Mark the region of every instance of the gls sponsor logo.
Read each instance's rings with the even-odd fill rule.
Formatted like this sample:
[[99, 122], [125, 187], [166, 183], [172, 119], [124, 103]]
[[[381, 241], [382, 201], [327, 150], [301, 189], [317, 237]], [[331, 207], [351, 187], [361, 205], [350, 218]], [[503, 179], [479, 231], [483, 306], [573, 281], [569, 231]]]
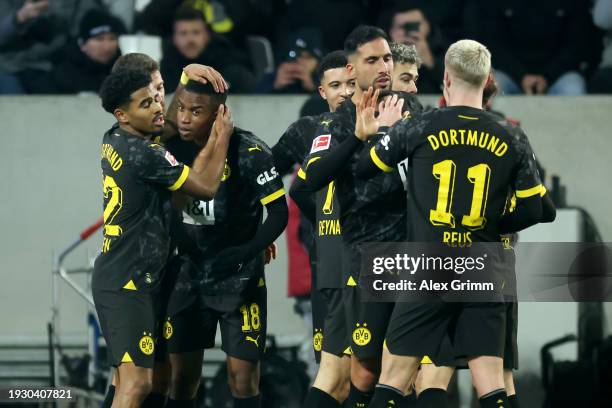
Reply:
[[272, 167], [269, 171], [265, 171], [257, 176], [257, 182], [259, 185], [263, 185], [268, 182], [274, 180], [278, 175], [277, 171], [276, 171], [275, 167]]

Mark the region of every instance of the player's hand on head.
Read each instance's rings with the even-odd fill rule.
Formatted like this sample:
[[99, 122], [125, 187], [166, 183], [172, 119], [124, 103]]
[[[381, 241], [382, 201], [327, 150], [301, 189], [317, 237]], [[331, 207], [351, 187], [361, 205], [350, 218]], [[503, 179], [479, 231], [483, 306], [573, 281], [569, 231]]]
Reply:
[[224, 104], [221, 104], [218, 109], [214, 124], [213, 125], [213, 131], [217, 137], [227, 139], [232, 135], [234, 129], [234, 125], [231, 116], [231, 112], [230, 107]]
[[355, 134], [360, 140], [365, 141], [376, 133], [379, 127], [379, 122], [375, 115], [377, 102], [379, 94], [378, 88], [375, 92], [371, 86], [367, 91], [363, 93], [362, 97], [356, 107], [356, 119]]
[[222, 75], [212, 67], [200, 64], [188, 64], [183, 70], [190, 80], [192, 80], [206, 84], [210, 82], [217, 93], [224, 93], [230, 88]]
[[385, 126], [390, 127], [402, 118], [402, 110], [404, 102], [404, 98], [400, 98], [395, 94], [385, 98], [379, 105], [379, 112], [378, 121], [380, 126]]

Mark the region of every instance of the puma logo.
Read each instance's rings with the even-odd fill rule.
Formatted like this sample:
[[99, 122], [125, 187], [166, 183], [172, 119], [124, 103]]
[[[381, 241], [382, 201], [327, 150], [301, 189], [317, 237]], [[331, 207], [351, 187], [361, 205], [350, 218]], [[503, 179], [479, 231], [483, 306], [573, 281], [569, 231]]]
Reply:
[[249, 153], [250, 152], [255, 151], [262, 151], [260, 147], [257, 145], [253, 146], [255, 147], [248, 148]]
[[254, 342], [253, 343], [257, 346], [255, 347], [259, 348], [258, 342], [259, 338], [259, 334], [256, 338], [254, 338], [250, 336], [246, 336], [246, 341]]

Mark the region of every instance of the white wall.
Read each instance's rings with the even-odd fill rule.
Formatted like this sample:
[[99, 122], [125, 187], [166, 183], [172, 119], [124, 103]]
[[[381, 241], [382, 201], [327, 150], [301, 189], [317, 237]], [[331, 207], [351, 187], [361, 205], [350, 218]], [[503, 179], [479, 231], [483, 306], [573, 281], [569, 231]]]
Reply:
[[[0, 225], [2, 229], [0, 240], [0, 339], [20, 337], [45, 337], [45, 325], [50, 317], [50, 276], [52, 253], [73, 240], [79, 231], [101, 214], [101, 180], [99, 166], [99, 147], [102, 134], [113, 122], [112, 117], [102, 110], [95, 96], [83, 97], [0, 97], [0, 113], [2, 152], [0, 162]], [[499, 98], [498, 108], [521, 120], [538, 156], [549, 172], [559, 174], [568, 188], [568, 203], [585, 207], [593, 216], [605, 240], [612, 241], [612, 220], [609, 214], [612, 191], [610, 187], [612, 143], [608, 118], [612, 110], [612, 97], [560, 98], [546, 97], [514, 98]], [[252, 131], [272, 145], [284, 130], [296, 117], [303, 97], [274, 97], [246, 96], [230, 98], [236, 124]], [[286, 299], [286, 254], [283, 250], [280, 258], [268, 271], [270, 302], [270, 331], [285, 334], [303, 333], [303, 325], [294, 317], [291, 301]], [[62, 327], [68, 333], [77, 334], [85, 332], [83, 304], [65, 285], [62, 289]], [[84, 265], [100, 246], [100, 236], [96, 235], [72, 256], [72, 265]], [[432, 102], [437, 98], [422, 98]]]

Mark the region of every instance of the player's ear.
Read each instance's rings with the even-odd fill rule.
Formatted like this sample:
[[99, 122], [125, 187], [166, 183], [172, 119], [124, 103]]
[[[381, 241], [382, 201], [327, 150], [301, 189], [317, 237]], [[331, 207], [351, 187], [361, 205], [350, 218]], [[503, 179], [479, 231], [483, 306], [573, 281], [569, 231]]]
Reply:
[[450, 87], [451, 83], [450, 77], [448, 72], [445, 68], [444, 73], [444, 75], [443, 79], [444, 83], [444, 87], [446, 88]]
[[127, 112], [120, 108], [117, 108], [113, 113], [117, 121], [121, 124], [127, 124], [129, 123], [129, 119], [127, 113]]
[[318, 91], [321, 97], [325, 100], [327, 100], [323, 87], [320, 84], [318, 87]]
[[354, 64], [350, 61], [349, 61], [346, 66], [346, 68], [348, 72], [349, 76], [354, 76], [355, 72], [355, 68]]

